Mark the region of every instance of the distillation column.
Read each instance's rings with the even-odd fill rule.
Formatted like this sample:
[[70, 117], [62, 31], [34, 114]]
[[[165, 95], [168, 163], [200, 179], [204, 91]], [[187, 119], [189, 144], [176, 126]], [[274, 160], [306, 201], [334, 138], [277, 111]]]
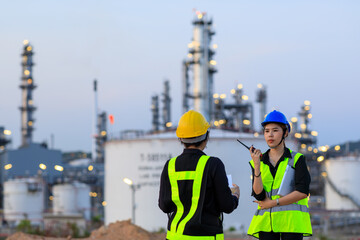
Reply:
[[104, 112], [99, 113], [98, 103], [97, 82], [96, 78], [93, 82], [94, 98], [94, 109], [93, 132], [92, 155], [92, 159], [94, 162], [103, 163], [104, 161], [105, 156], [104, 145], [107, 140], [107, 116], [106, 112], [102, 111]]
[[[183, 63], [183, 67], [186, 71], [187, 64], [192, 65], [193, 80], [193, 94], [190, 96], [187, 92], [186, 87], [188, 86], [187, 79], [187, 72], [183, 73], [184, 98], [193, 98], [194, 110], [201, 112], [207, 120], [211, 121], [213, 116], [213, 97], [212, 99], [213, 91], [213, 75], [216, 71], [215, 67], [216, 63], [212, 58], [215, 52], [210, 47], [211, 37], [215, 34], [212, 30], [212, 20], [207, 20], [204, 13], [197, 12], [196, 18], [193, 22], [194, 27], [193, 32], [193, 40], [189, 45], [189, 52], [188, 56], [193, 58], [187, 62]], [[187, 102], [185, 99], [183, 109], [187, 109]]]
[[163, 102], [163, 110], [162, 114], [163, 120], [162, 119], [163, 126], [165, 130], [170, 129], [172, 125], [171, 120], [171, 106], [170, 87], [169, 82], [167, 79], [164, 83], [164, 90], [162, 102]]
[[258, 88], [256, 102], [260, 104], [260, 123], [264, 121], [266, 113], [267, 113], [266, 107], [267, 101], [267, 95], [266, 86], [262, 85], [263, 84], [258, 84], [257, 86]]
[[22, 146], [28, 145], [32, 143], [32, 133], [34, 129], [33, 125], [34, 121], [33, 114], [36, 109], [33, 104], [33, 91], [36, 87], [33, 80], [33, 72], [32, 68], [34, 64], [32, 56], [34, 55], [32, 46], [28, 43], [30, 42], [26, 40], [22, 43], [24, 43], [24, 47], [22, 55], [22, 72], [21, 83], [20, 87], [22, 91], [22, 104], [20, 108], [21, 112], [21, 126], [22, 142]]

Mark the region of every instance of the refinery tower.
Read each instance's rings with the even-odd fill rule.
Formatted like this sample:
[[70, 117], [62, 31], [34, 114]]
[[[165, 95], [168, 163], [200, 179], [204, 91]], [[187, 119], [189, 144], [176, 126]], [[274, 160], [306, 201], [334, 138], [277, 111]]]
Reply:
[[22, 91], [22, 105], [20, 106], [21, 116], [21, 145], [24, 146], [28, 145], [32, 143], [33, 133], [34, 128], [33, 126], [35, 121], [33, 115], [36, 108], [33, 104], [33, 90], [37, 87], [34, 83], [33, 76], [33, 65], [34, 67], [33, 58], [33, 47], [30, 45], [28, 40], [25, 40], [23, 49], [22, 58], [22, 72], [21, 83], [20, 87]]

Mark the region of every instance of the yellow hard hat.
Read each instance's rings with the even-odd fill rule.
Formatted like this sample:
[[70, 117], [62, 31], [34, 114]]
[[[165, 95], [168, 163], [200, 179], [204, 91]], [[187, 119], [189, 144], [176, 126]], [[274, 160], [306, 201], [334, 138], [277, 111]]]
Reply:
[[[177, 137], [182, 139], [191, 138], [195, 138], [203, 135], [207, 133], [207, 131], [210, 126], [210, 125], [202, 114], [196, 111], [192, 110], [191, 110], [182, 115], [182, 116], [179, 121], [178, 126], [176, 132]], [[189, 141], [186, 140], [182, 142], [189, 142]], [[195, 142], [194, 141], [190, 141], [191, 142]]]

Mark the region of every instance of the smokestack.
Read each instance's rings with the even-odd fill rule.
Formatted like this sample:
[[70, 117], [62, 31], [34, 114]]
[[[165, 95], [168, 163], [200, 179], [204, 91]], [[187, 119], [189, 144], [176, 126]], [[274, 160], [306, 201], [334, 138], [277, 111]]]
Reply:
[[93, 82], [94, 100], [94, 106], [93, 121], [93, 125], [92, 144], [92, 158], [93, 162], [96, 162], [97, 153], [96, 150], [97, 138], [98, 130], [97, 132], [98, 118], [98, 105], [97, 86], [97, 81], [95, 78]]

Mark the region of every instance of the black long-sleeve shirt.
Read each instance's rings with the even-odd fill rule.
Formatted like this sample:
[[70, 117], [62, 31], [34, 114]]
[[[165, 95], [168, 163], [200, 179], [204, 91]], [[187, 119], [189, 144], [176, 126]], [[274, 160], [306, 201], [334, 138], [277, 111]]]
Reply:
[[[306, 162], [304, 155], [300, 156], [296, 164], [295, 165], [295, 190], [306, 194], [307, 196], [309, 193], [309, 187], [311, 180], [311, 178], [307, 167]], [[286, 147], [284, 153], [277, 163], [275, 167], [270, 163], [269, 154], [270, 149], [265, 153], [263, 155], [261, 159], [261, 161], [269, 166], [271, 173], [274, 178], [278, 168], [280, 162], [284, 160], [284, 158], [292, 158], [291, 155], [290, 150]], [[252, 196], [253, 196], [259, 201], [261, 201], [265, 199], [266, 195], [264, 188], [263, 190], [260, 194], [256, 194], [252, 187]], [[254, 168], [250, 165], [252, 169], [253, 178], [252, 178], [254, 182]]]
[[[232, 195], [229, 187], [224, 165], [220, 159], [215, 157], [210, 157], [205, 167], [204, 172], [207, 172], [207, 178], [205, 182], [203, 178], [202, 184], [206, 182], [205, 198], [201, 215], [201, 227], [196, 229], [192, 229], [193, 232], [188, 233], [189, 235], [200, 236], [204, 236], [211, 235], [212, 230], [214, 235], [222, 232], [222, 225], [218, 218], [222, 212], [231, 213], [238, 205], [238, 198]], [[160, 183], [160, 187], [158, 204], [161, 210], [166, 213], [171, 213], [175, 211], [176, 207], [171, 198], [171, 187], [168, 174], [168, 167], [169, 161], [167, 161], [162, 172]], [[194, 171], [201, 156], [206, 154], [199, 149], [184, 149], [183, 153], [177, 157], [175, 164], [175, 171]], [[185, 211], [191, 206], [192, 188], [192, 181], [178, 181], [179, 194], [181, 202], [184, 206]], [[170, 222], [169, 220], [168, 230], [170, 226]]]

